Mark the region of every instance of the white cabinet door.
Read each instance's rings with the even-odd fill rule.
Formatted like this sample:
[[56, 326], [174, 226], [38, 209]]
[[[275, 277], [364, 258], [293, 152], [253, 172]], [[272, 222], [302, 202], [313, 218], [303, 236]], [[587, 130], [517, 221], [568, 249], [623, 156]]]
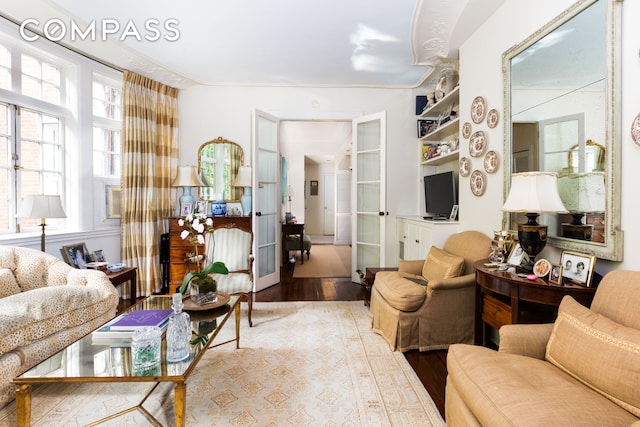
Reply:
[[384, 257], [386, 213], [385, 186], [385, 152], [386, 130], [386, 114], [382, 112], [353, 120], [353, 143], [354, 147], [352, 157], [353, 174], [352, 207], [353, 216], [352, 223], [352, 278], [353, 282], [359, 282], [360, 278], [357, 270], [364, 272], [367, 267], [385, 267], [385, 261]]

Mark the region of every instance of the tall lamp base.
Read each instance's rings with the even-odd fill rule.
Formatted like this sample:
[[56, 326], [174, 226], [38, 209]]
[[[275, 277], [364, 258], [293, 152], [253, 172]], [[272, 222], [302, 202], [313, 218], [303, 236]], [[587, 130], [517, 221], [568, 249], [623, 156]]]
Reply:
[[538, 214], [534, 213], [527, 213], [528, 223], [518, 225], [518, 238], [520, 244], [529, 257], [529, 260], [527, 264], [520, 266], [527, 271], [533, 271], [533, 266], [535, 262], [535, 258], [542, 250], [546, 246], [547, 238], [547, 225], [539, 225], [536, 220]]

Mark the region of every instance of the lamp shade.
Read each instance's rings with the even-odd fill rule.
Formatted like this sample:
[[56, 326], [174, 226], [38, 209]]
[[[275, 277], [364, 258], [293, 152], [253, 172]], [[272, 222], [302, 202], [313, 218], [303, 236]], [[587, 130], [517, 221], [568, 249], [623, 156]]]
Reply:
[[593, 172], [589, 173], [580, 173], [561, 176], [558, 181], [558, 188], [560, 197], [567, 210], [572, 213], [592, 213], [605, 211], [605, 191], [604, 172]]
[[252, 186], [251, 177], [251, 173], [252, 171], [250, 166], [240, 166], [236, 175], [233, 186], [238, 187], [248, 187]]
[[59, 195], [25, 195], [19, 210], [16, 216], [26, 218], [67, 218], [61, 203], [61, 199]]
[[288, 185], [285, 189], [284, 196], [286, 197], [290, 197], [294, 195], [294, 191], [292, 186], [290, 185]]
[[526, 213], [566, 213], [568, 212], [563, 203], [558, 192], [558, 182], [557, 173], [549, 172], [537, 172], [512, 173], [510, 190], [507, 199], [502, 208], [503, 211]]
[[178, 171], [176, 177], [172, 183], [172, 187], [189, 187], [193, 186], [200, 187], [205, 186], [198, 174], [194, 166], [186, 165], [188, 166], [179, 166]]

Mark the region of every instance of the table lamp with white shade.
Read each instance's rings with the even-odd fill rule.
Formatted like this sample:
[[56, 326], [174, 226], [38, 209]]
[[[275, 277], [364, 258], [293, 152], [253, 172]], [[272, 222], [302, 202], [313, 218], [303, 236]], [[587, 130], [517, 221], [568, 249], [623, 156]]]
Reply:
[[590, 224], [583, 223], [583, 219], [586, 215], [596, 213], [603, 213], [605, 209], [606, 196], [604, 172], [591, 172], [587, 173], [576, 173], [564, 175], [559, 178], [558, 183], [559, 195], [564, 205], [573, 218], [572, 223], [561, 223], [561, 235], [565, 237], [582, 240], [592, 240], [594, 227]]
[[189, 203], [193, 206], [195, 199], [191, 193], [191, 187], [200, 187], [205, 186], [198, 174], [194, 166], [187, 165], [185, 166], [179, 166], [176, 177], [171, 185], [174, 187], [183, 187], [183, 193], [179, 200], [181, 205]]
[[251, 194], [252, 183], [251, 176], [252, 170], [250, 166], [240, 166], [236, 175], [233, 185], [236, 187], [244, 187], [244, 192], [240, 200], [244, 216], [247, 216], [251, 214], [252, 210], [252, 192]]
[[502, 208], [503, 211], [520, 213], [524, 213], [528, 219], [527, 224], [518, 224], [517, 230], [519, 243], [523, 249], [529, 256], [529, 263], [524, 268], [532, 272], [535, 256], [540, 253], [547, 243], [547, 225], [538, 224], [536, 220], [540, 213], [568, 213], [558, 193], [558, 182], [557, 173], [537, 171], [512, 174], [509, 194]]
[[61, 199], [59, 195], [49, 195], [37, 194], [35, 195], [25, 195], [16, 216], [20, 218], [40, 218], [42, 231], [41, 238], [41, 251], [45, 252], [45, 234], [46, 218], [67, 218], [61, 203]]
[[284, 196], [287, 198], [288, 204], [288, 209], [285, 213], [285, 222], [288, 223], [292, 220], [291, 205], [291, 198], [294, 194], [293, 186], [289, 185], [285, 188]]

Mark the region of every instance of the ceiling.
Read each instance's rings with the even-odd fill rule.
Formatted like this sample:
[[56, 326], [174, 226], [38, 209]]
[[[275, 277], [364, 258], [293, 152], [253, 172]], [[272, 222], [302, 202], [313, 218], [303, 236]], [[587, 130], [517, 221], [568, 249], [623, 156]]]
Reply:
[[[419, 86], [444, 63], [442, 58], [457, 58], [458, 47], [506, 0], [325, 0], [316, 2], [296, 0], [190, 0], [178, 6], [174, 0], [112, 0], [100, 2], [81, 0], [0, 0], [0, 13], [17, 22], [33, 17], [40, 20], [40, 31], [49, 18], [58, 18], [69, 28], [74, 24], [84, 31], [93, 20], [99, 29], [102, 24], [121, 26], [104, 40], [99, 33], [93, 40], [70, 39], [70, 29], [62, 43], [119, 68], [131, 70], [178, 88], [185, 88], [195, 84], [211, 85], [311, 86], [344, 87], [381, 87], [410, 88]], [[150, 18], [158, 19], [159, 40], [150, 40], [155, 34], [144, 27]], [[177, 38], [171, 42], [164, 38]]]

